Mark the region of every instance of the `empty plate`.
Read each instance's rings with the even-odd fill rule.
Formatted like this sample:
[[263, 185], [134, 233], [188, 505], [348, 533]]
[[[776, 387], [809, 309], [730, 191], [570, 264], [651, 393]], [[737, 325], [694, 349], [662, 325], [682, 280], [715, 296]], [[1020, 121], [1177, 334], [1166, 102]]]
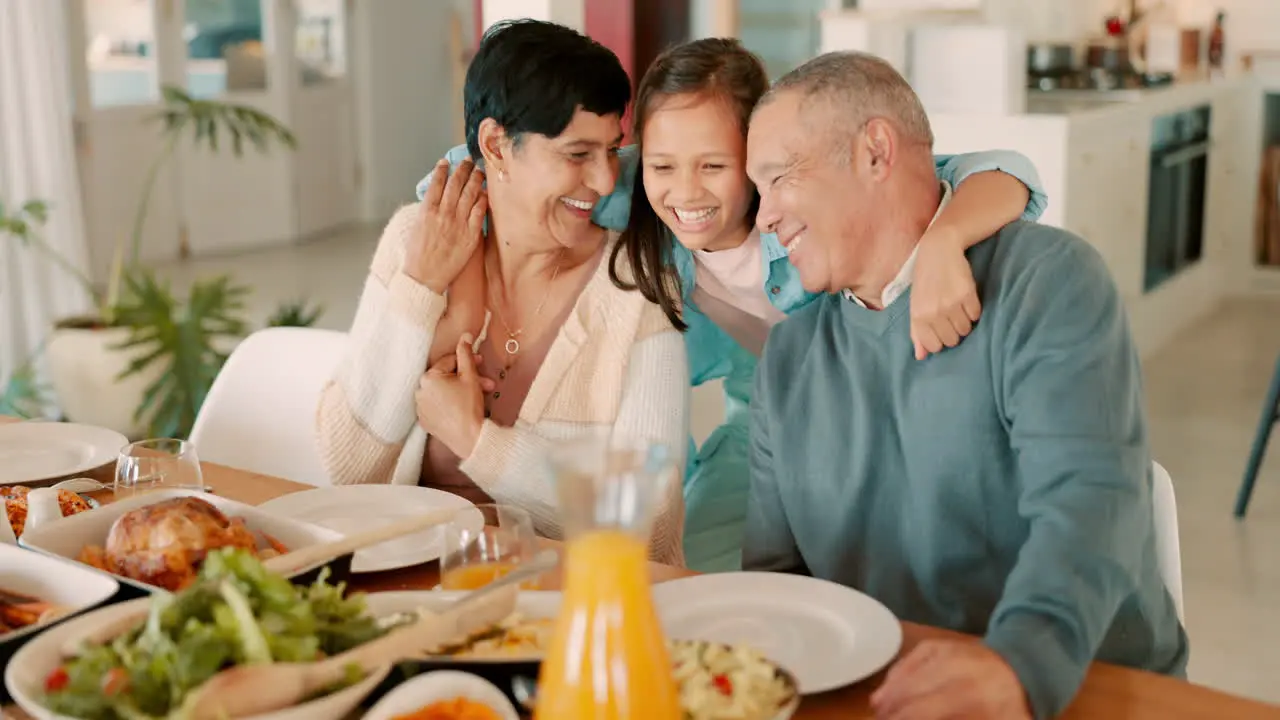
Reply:
[[20, 422], [0, 425], [0, 484], [17, 484], [41, 481], [90, 471], [115, 461], [128, 440], [121, 434], [111, 430], [94, 426], [55, 422]]
[[[440, 509], [462, 509], [474, 507], [472, 503], [456, 495], [435, 489], [404, 485], [353, 485], [319, 488], [281, 496], [258, 506], [263, 512], [312, 523], [345, 534], [349, 534]], [[376, 572], [407, 567], [432, 561], [440, 557], [443, 545], [443, 525], [409, 535], [361, 550], [355, 554], [351, 568], [352, 573]], [[479, 513], [468, 513], [467, 517], [474, 520], [475, 530], [481, 530], [484, 517]]]

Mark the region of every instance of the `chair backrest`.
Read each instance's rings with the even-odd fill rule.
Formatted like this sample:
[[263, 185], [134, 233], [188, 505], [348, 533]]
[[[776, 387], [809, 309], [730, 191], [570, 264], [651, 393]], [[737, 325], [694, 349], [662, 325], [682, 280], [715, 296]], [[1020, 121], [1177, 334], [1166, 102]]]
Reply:
[[1160, 572], [1174, 603], [1180, 620], [1185, 622], [1180, 554], [1180, 544], [1176, 500], [1173, 484], [1170, 474], [1158, 462], [1153, 462], [1153, 480], [1152, 491], [1157, 560]]
[[343, 332], [307, 328], [277, 327], [254, 332], [236, 347], [215, 380], [197, 418], [190, 437], [200, 459], [319, 486], [331, 483], [321, 462], [315, 438], [315, 420], [320, 394], [343, 355], [347, 336]]

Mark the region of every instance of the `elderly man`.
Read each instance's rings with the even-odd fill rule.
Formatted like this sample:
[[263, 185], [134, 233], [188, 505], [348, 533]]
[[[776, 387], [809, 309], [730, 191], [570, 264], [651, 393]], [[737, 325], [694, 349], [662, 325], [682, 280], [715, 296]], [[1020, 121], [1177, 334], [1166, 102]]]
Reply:
[[1100, 257], [1085, 241], [1059, 229], [1016, 221], [968, 252], [983, 303], [983, 317], [964, 344], [924, 361], [915, 361], [909, 330], [909, 297], [915, 246], [951, 192], [934, 176], [931, 128], [918, 98], [891, 66], [869, 55], [839, 53], [821, 56], [782, 78], [756, 109], [749, 130], [749, 174], [763, 196], [757, 223], [780, 237], [807, 290], [829, 293], [773, 329], [757, 372], [752, 431], [752, 493], [743, 563], [749, 569], [805, 573], [860, 589], [882, 601], [902, 619], [985, 636], [984, 642], [942, 641], [923, 644], [895, 666], [872, 700], [881, 718], [981, 718], [1055, 717], [1069, 704], [1093, 659], [1173, 674], [1184, 673], [1188, 642], [1156, 564], [1149, 453], [1142, 407], [1140, 368], [1121, 300]]

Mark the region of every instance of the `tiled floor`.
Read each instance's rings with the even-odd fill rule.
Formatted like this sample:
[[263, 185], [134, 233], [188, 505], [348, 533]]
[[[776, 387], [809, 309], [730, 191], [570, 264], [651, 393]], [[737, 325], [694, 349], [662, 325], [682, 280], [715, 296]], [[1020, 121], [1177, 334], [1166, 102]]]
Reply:
[[[1191, 679], [1228, 691], [1280, 703], [1280, 435], [1270, 461], [1264, 465], [1248, 518], [1237, 522], [1230, 513], [1268, 379], [1280, 350], [1280, 298], [1233, 299], [1176, 340], [1146, 365], [1147, 392], [1155, 456], [1173, 475], [1178, 499], [1188, 629], [1192, 639]], [[255, 288], [250, 315], [260, 322], [277, 302], [305, 296], [327, 305], [321, 325], [344, 330], [352, 318], [378, 228], [362, 228], [299, 246], [223, 259], [204, 260], [171, 268], [169, 274], [179, 286], [192, 278], [227, 271]], [[714, 391], [695, 395], [695, 429], [713, 426], [720, 412]]]

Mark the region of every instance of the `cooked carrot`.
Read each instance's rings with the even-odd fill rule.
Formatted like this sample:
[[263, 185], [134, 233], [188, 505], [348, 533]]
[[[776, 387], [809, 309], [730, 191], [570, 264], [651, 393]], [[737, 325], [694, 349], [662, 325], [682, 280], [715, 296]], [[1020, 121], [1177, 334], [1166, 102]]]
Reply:
[[271, 535], [265, 532], [260, 532], [270, 548], [283, 555], [289, 552], [288, 547]]
[[489, 706], [463, 697], [458, 697], [454, 699], [436, 702], [409, 713], [396, 716], [392, 720], [501, 720], [501, 716]]

